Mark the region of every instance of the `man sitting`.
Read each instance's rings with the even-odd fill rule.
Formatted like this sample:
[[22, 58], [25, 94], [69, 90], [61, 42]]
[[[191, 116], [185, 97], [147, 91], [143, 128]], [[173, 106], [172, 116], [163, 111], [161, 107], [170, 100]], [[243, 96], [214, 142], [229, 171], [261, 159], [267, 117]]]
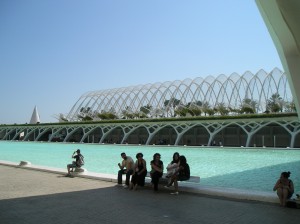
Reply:
[[126, 179], [124, 188], [130, 187], [129, 186], [130, 177], [133, 173], [134, 163], [133, 159], [129, 156], [126, 156], [125, 152], [121, 153], [121, 157], [123, 158], [122, 164], [118, 163], [118, 165], [120, 169], [118, 172], [118, 184], [121, 185], [122, 185], [122, 175], [125, 174], [126, 174]]
[[[74, 170], [74, 168], [79, 168], [84, 165], [84, 158], [82, 154], [80, 153], [80, 149], [78, 149], [72, 154], [72, 158], [76, 160], [71, 163], [73, 164], [68, 164], [67, 167], [68, 172], [66, 176], [72, 177], [71, 172], [75, 171]], [[74, 154], [77, 153], [77, 155]]]

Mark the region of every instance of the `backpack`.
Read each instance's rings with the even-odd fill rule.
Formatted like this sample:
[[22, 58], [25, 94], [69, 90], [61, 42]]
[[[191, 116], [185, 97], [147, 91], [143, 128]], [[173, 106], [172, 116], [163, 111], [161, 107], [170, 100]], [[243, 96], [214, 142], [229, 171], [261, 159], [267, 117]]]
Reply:
[[77, 163], [77, 167], [80, 167], [84, 165], [84, 158], [80, 153]]

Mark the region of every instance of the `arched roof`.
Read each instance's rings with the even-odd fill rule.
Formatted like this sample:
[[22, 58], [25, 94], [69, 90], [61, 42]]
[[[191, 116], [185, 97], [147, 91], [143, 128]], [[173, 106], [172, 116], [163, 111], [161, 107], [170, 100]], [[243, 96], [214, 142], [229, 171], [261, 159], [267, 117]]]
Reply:
[[66, 116], [69, 121], [75, 121], [80, 120], [78, 116], [88, 115], [96, 119], [98, 113], [109, 112], [115, 114], [119, 117], [123, 116], [124, 112], [133, 113], [139, 113], [142, 107], [149, 109], [149, 116], [173, 116], [175, 108], [182, 107], [200, 106], [206, 103], [212, 108], [222, 105], [233, 108], [239, 108], [245, 98], [257, 101], [257, 112], [265, 112], [267, 100], [274, 94], [277, 93], [282, 97], [284, 101], [292, 101], [290, 90], [286, 78], [286, 74], [276, 68], [268, 74], [265, 70], [261, 70], [254, 74], [250, 72], [245, 72], [242, 76], [235, 73], [229, 76], [220, 75], [216, 78], [209, 76], [205, 78], [186, 79], [159, 83], [141, 85], [112, 89], [93, 91], [85, 93], [80, 97]]

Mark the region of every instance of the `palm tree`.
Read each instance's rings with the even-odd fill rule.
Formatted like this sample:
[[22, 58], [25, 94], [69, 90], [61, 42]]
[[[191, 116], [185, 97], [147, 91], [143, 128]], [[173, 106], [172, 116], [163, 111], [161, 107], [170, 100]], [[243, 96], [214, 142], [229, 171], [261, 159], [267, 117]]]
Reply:
[[269, 100], [267, 100], [267, 111], [274, 112], [274, 113], [279, 112], [281, 111], [282, 113], [284, 103], [282, 97], [281, 99], [280, 94], [276, 93], [274, 95], [273, 93]]
[[181, 101], [173, 97], [169, 100], [165, 100], [164, 103], [164, 107], [166, 108], [167, 116], [167, 118], [169, 114], [167, 113], [171, 110], [169, 109], [172, 108], [173, 114], [171, 111], [170, 116], [173, 117], [175, 116], [175, 108], [179, 105]]
[[178, 109], [175, 109], [175, 116], [178, 115], [182, 117], [185, 117], [189, 111], [188, 108], [182, 105], [180, 105], [176, 108]]
[[142, 106], [140, 109], [140, 112], [145, 113], [143, 114], [148, 115], [152, 109], [152, 106], [148, 104], [146, 106]]
[[211, 113], [213, 116], [214, 112], [212, 113], [212, 111], [211, 107], [208, 102], [204, 102], [202, 105], [202, 112], [203, 110], [205, 117], [207, 114], [211, 115]]
[[257, 105], [258, 105], [256, 101], [248, 98], [245, 98], [242, 103], [241, 106], [240, 110], [242, 114], [243, 113], [250, 114], [250, 113], [253, 114], [256, 112]]
[[228, 115], [229, 111], [226, 107], [224, 103], [218, 103], [216, 107], [215, 108], [216, 111], [220, 113], [220, 115], [225, 116], [223, 115]]
[[186, 104], [188, 105], [184, 106], [187, 108], [188, 112], [189, 113], [193, 116], [197, 116], [201, 115], [201, 109], [202, 103], [201, 101], [198, 101], [194, 102], [190, 102]]
[[124, 110], [122, 110], [122, 114], [123, 118], [127, 119], [130, 118], [128, 119], [133, 119], [135, 117], [131, 107], [127, 106], [126, 106]]
[[288, 100], [285, 104], [285, 112], [296, 112], [296, 107], [294, 102], [293, 99], [290, 103]]

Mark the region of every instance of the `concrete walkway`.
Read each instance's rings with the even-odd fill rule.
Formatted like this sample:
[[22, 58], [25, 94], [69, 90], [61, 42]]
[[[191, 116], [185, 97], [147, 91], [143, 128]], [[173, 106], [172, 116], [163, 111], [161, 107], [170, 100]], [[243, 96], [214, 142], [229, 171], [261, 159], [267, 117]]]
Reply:
[[83, 224], [94, 223], [182, 223], [232, 223], [258, 223], [287, 224], [300, 222], [300, 209], [283, 208], [276, 204], [269, 203], [232, 200], [221, 198], [217, 198], [205, 196], [198, 194], [184, 192], [177, 196], [170, 195], [168, 191], [161, 189], [159, 193], [155, 193], [149, 188], [140, 189], [134, 192], [116, 186], [116, 183], [78, 177], [72, 178], [65, 177], [61, 174], [51, 173], [8, 166], [0, 165], [0, 223], [6, 224], [53, 223], [58, 224], [79, 223]]

